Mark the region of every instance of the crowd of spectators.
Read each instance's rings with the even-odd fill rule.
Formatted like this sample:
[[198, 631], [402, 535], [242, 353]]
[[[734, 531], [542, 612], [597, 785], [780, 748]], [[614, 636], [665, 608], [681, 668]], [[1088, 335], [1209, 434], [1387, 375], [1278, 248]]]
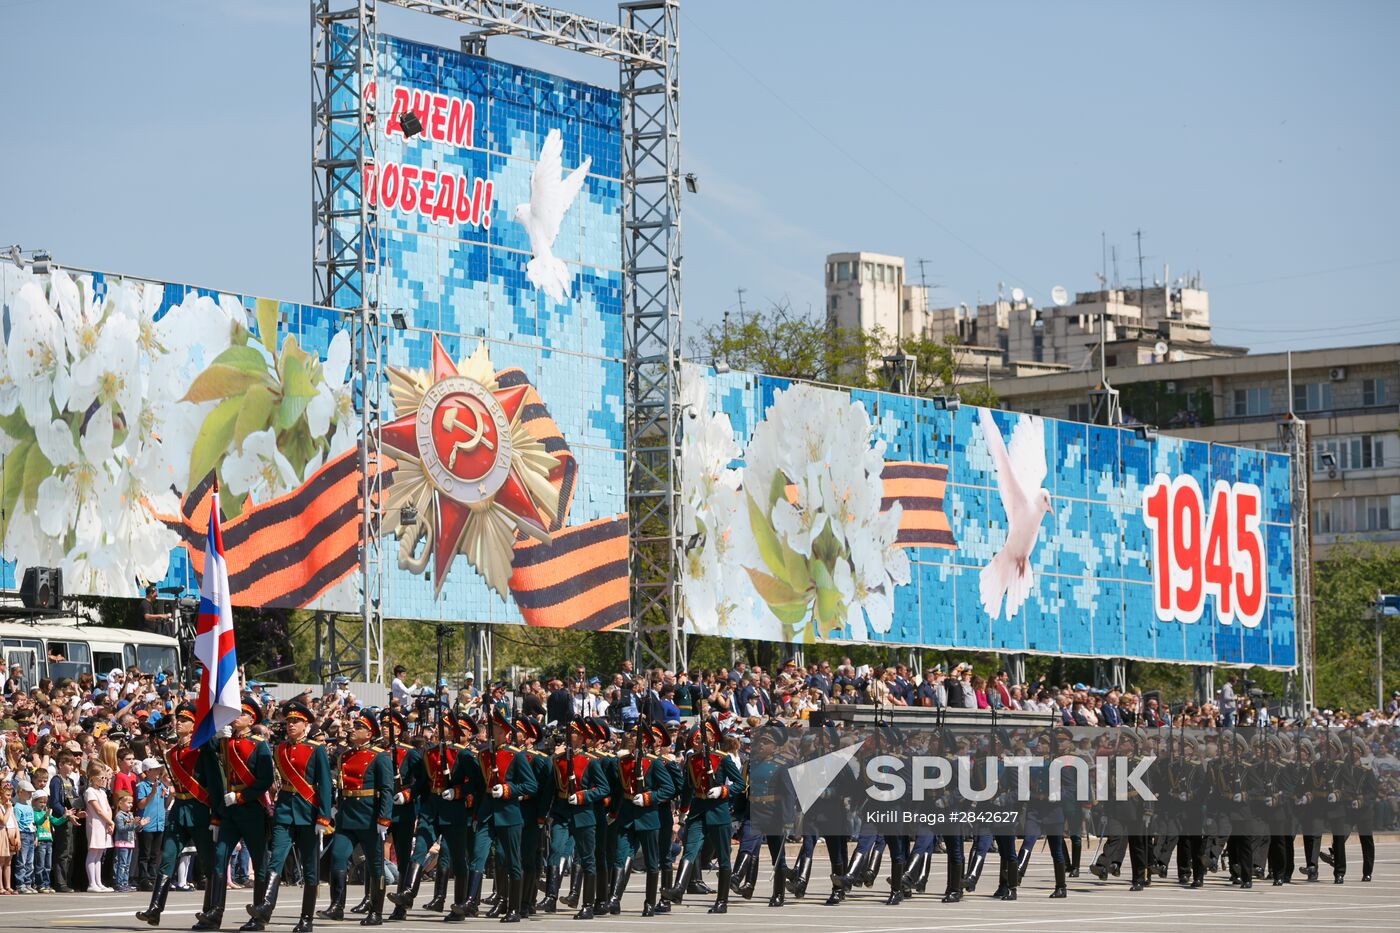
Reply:
[[[143, 673], [135, 667], [76, 678], [28, 683], [19, 669], [0, 670], [0, 895], [51, 891], [148, 889], [155, 874], [171, 791], [162, 756], [172, 710], [194, 694], [164, 674]], [[855, 665], [845, 658], [839, 663], [784, 664], [774, 671], [743, 663], [711, 669], [634, 671], [630, 661], [608, 675], [577, 666], [565, 677], [527, 680], [514, 697], [526, 714], [557, 722], [575, 714], [604, 717], [623, 727], [636, 723], [638, 715], [659, 723], [685, 720], [703, 702], [725, 719], [803, 721], [834, 703], [1049, 712], [1067, 725], [1166, 725], [1214, 726], [1256, 724], [1265, 701], [1231, 675], [1211, 703], [1162, 705], [1157, 697], [1117, 687], [1099, 691], [1083, 684], [1012, 683], [1006, 670], [977, 670], [969, 663], [931, 667], [918, 676], [903, 665]], [[319, 736], [330, 743], [345, 735], [361, 704], [342, 676], [323, 688], [300, 697], [317, 715]], [[1334, 728], [1400, 722], [1400, 690], [1382, 710], [1317, 709], [1306, 724]], [[403, 709], [432, 704], [432, 691], [400, 667], [394, 672], [390, 703]], [[442, 702], [467, 711], [478, 710], [483, 691], [470, 679], [437, 683]], [[247, 882], [247, 853], [234, 854], [233, 885]], [[246, 684], [270, 713], [277, 705], [266, 685]], [[185, 858], [176, 877], [180, 888], [199, 884]], [[270, 722], [254, 727], [257, 735], [272, 738]]]

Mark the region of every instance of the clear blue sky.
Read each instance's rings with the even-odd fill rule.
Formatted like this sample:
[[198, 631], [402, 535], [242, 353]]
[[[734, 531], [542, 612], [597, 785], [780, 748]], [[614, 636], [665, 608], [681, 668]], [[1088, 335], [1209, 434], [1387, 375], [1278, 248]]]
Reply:
[[[938, 305], [986, 298], [1004, 281], [1046, 302], [1052, 285], [1089, 290], [1100, 266], [1100, 232], [1118, 247], [1121, 279], [1136, 281], [1135, 229], [1142, 228], [1149, 270], [1202, 271], [1220, 340], [1268, 350], [1400, 340], [1400, 161], [1400, 2], [866, 2], [687, 0], [682, 6], [684, 168], [700, 176], [701, 194], [687, 197], [684, 216], [685, 308], [689, 320], [715, 320], [744, 286], [746, 306], [787, 297], [796, 307], [821, 309], [824, 253], [861, 248], [926, 260]], [[309, 14], [305, 0], [0, 0], [0, 111], [7, 129], [0, 150], [0, 242], [49, 247], [58, 261], [289, 299], [310, 297]], [[493, 40], [493, 55], [615, 87], [616, 67], [513, 40]], [[386, 8], [380, 29], [455, 47], [458, 32], [419, 14]], [[557, 5], [613, 20], [617, 6], [592, 0], [556, 0]]]

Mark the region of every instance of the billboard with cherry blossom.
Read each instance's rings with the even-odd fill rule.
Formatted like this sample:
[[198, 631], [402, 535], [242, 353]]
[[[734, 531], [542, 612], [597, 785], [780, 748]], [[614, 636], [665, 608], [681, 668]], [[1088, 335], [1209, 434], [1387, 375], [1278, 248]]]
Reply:
[[947, 410], [931, 399], [817, 386], [764, 376], [687, 365], [683, 374], [684, 404], [696, 417], [686, 419], [682, 453], [685, 538], [683, 612], [689, 632], [788, 642], [834, 641], [1290, 668], [1296, 665], [1290, 481], [1286, 455], [1169, 437], [1138, 438], [1133, 429], [1102, 427], [968, 406]]

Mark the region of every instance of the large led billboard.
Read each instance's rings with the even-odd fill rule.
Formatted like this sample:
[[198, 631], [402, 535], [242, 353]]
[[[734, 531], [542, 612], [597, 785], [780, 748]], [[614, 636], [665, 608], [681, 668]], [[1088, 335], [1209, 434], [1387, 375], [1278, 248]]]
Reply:
[[689, 632], [790, 642], [839, 641], [1289, 668], [1295, 666], [1290, 471], [1282, 454], [1167, 437], [1139, 438], [1132, 428], [1101, 427], [965, 406], [949, 411], [933, 399], [821, 387], [775, 378], [689, 366], [682, 372], [686, 427], [682, 453], [686, 557], [682, 589], [686, 627]]
[[[405, 329], [388, 329], [386, 372], [379, 384], [385, 451], [394, 464], [386, 476], [386, 525], [411, 515], [389, 544], [384, 610], [386, 616], [614, 629], [628, 619], [623, 416], [620, 104], [616, 92], [521, 67], [392, 37], [380, 37], [374, 95], [380, 116], [375, 159], [364, 186], [379, 210], [379, 304], [383, 314], [402, 313]], [[411, 112], [422, 132], [405, 134], [403, 123]]]
[[[391, 38], [382, 38], [374, 92], [381, 106], [377, 158], [365, 181], [379, 209], [379, 301], [387, 347], [363, 392], [382, 413], [381, 533], [386, 566], [381, 607], [384, 616], [609, 630], [625, 625], [628, 612], [623, 420], [619, 107], [616, 93], [535, 71]], [[360, 387], [346, 312], [98, 274], [35, 275], [8, 264], [0, 268], [4, 323], [0, 379], [0, 552], [9, 587], [28, 566], [62, 566], [69, 593], [137, 596], [141, 584], [197, 585], [209, 507], [221, 508], [234, 603], [358, 612], [361, 605]], [[408, 139], [400, 122], [412, 111], [423, 131]]]

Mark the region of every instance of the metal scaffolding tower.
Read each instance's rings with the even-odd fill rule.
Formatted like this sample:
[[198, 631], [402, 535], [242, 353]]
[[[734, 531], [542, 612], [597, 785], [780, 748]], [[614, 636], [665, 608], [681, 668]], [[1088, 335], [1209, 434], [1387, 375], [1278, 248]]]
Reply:
[[1278, 422], [1279, 447], [1290, 457], [1291, 510], [1294, 531], [1293, 560], [1295, 587], [1295, 616], [1297, 673], [1294, 682], [1297, 715], [1312, 710], [1314, 703], [1314, 637], [1312, 580], [1310, 470], [1309, 428], [1307, 423], [1290, 412]]
[[380, 374], [384, 356], [384, 335], [379, 318], [377, 281], [379, 232], [377, 207], [361, 194], [367, 167], [374, 165], [377, 118], [373, 96], [364, 92], [376, 75], [377, 23], [375, 0], [312, 0], [313, 195], [314, 199], [313, 263], [313, 302], [345, 310], [355, 353], [356, 404], [361, 416], [360, 465], [361, 485], [360, 561], [361, 599], [360, 623], [353, 634], [339, 627], [330, 615], [318, 632], [318, 648], [324, 640], [330, 674], [355, 673], [364, 681], [382, 680], [383, 625], [380, 612], [383, 590], [383, 551], [380, 533]]
[[[490, 36], [512, 36], [619, 62], [622, 103], [624, 305], [631, 608], [629, 654], [672, 666], [685, 663], [684, 637], [678, 626], [680, 561], [678, 380], [681, 350], [678, 0], [634, 0], [620, 5], [620, 23], [612, 24], [523, 0], [382, 0], [389, 4], [455, 21], [472, 30], [462, 40], [464, 50], [482, 56]], [[359, 389], [378, 385], [385, 345], [378, 310], [378, 211], [360, 193], [365, 166], [373, 164], [377, 119], [373, 101], [362, 90], [375, 77], [376, 0], [312, 0], [316, 302], [353, 312]], [[352, 645], [340, 638], [330, 668], [358, 669], [366, 679], [382, 679], [382, 620], [380, 610], [384, 580], [378, 509], [379, 396], [377, 391], [362, 399], [363, 438], [361, 465], [366, 484], [362, 525], [363, 639]]]

